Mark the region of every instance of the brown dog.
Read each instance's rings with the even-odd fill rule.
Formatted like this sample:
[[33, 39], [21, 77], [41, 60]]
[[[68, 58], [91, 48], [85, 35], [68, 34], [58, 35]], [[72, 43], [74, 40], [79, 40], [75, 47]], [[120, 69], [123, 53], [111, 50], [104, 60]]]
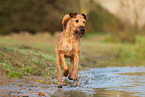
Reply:
[[[70, 13], [65, 15], [62, 21], [63, 28], [63, 32], [61, 32], [58, 38], [58, 40], [56, 46], [57, 63], [58, 70], [59, 74], [59, 88], [61, 88], [63, 86], [62, 81], [61, 63], [61, 61], [64, 67], [64, 73], [63, 73], [66, 78], [68, 74], [68, 79], [73, 80], [77, 80], [77, 73], [79, 60], [80, 50], [80, 44], [81, 36], [85, 34], [86, 33], [86, 29], [85, 25], [86, 21], [88, 18], [89, 17], [85, 14], [80, 14], [82, 15], [75, 13]], [[70, 58], [70, 63], [71, 61], [70, 68], [68, 71], [68, 67], [65, 61], [65, 58]], [[75, 63], [74, 70], [74, 72], [73, 69], [73, 63]], [[73, 71], [73, 73], [71, 72]]]

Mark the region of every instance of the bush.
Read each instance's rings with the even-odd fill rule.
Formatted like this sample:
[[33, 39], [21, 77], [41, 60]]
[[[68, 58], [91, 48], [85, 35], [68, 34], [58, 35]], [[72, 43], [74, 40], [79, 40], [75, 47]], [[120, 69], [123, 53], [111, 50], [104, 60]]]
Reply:
[[145, 38], [140, 36], [137, 36], [134, 44], [130, 43], [119, 44], [121, 45], [116, 49], [116, 53], [119, 55], [119, 58], [126, 59], [130, 59], [139, 58], [144, 59], [145, 57]]
[[58, 31], [62, 29], [61, 24], [62, 17], [63, 17], [65, 13], [73, 11], [78, 11], [79, 13], [79, 4], [77, 0], [68, 0], [68, 2], [67, 2], [64, 0], [0, 0], [0, 30], [0, 34], [7, 34], [11, 32], [28, 31], [32, 33], [34, 33], [40, 31], [51, 31], [51, 33]]

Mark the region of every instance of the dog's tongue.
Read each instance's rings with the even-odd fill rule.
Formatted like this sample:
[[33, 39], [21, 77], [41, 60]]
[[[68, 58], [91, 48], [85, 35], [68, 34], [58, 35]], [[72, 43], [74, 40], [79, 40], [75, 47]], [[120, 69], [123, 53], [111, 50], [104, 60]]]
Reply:
[[80, 37], [83, 36], [85, 32], [84, 31], [80, 31], [76, 34]]
[[75, 31], [74, 33], [76, 36], [81, 38], [85, 33], [85, 31]]
[[81, 33], [83, 32], [78, 32], [79, 35], [83, 34]]

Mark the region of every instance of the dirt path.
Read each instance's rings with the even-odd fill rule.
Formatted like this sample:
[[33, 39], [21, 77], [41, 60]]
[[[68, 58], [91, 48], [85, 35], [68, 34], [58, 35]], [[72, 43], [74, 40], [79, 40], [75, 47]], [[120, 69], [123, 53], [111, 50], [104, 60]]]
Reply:
[[[85, 71], [80, 72], [79, 75], [81, 77], [77, 83], [73, 83], [73, 86], [63, 86], [63, 88], [59, 88], [58, 89], [57, 84], [51, 82], [43, 77], [23, 77], [23, 79], [10, 79], [3, 77], [0, 81], [0, 97], [145, 97], [145, 77], [144, 79], [145, 73], [145, 67], [105, 67], [103, 68], [95, 68], [89, 69]], [[56, 81], [57, 83], [57, 79], [52, 80], [55, 82]], [[63, 78], [64, 81], [67, 78]], [[79, 83], [79, 85], [76, 84]]]
[[[50, 84], [52, 83], [47, 82], [47, 80], [42, 77], [23, 77], [23, 79], [13, 79], [15, 78], [10, 79], [5, 77], [1, 77], [0, 84], [0, 97], [20, 97], [24, 96], [28, 97], [27, 96], [31, 97], [40, 96], [49, 96], [49, 94], [51, 94], [49, 89], [53, 87], [57, 87], [56, 86], [55, 84]], [[47, 88], [47, 92], [46, 90]]]

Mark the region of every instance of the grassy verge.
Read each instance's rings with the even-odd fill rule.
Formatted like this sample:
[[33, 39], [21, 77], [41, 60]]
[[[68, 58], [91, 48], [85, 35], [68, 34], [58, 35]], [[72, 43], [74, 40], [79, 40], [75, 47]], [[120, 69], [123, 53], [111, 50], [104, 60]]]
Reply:
[[144, 66], [145, 60], [145, 36], [135, 36], [135, 42], [133, 43], [126, 42], [122, 42], [118, 40], [115, 39], [117, 38], [112, 35], [108, 34], [97, 34], [92, 33], [84, 37], [82, 44], [82, 55], [86, 58], [84, 62], [84, 60], [81, 61], [85, 63], [86, 62], [88, 67], [97, 67], [118, 66]]
[[[49, 79], [58, 77], [57, 76], [57, 68], [56, 64], [55, 47], [56, 42], [57, 38], [56, 36], [52, 36], [48, 34], [38, 34], [34, 35], [26, 34], [11, 34], [13, 35], [5, 36], [1, 36], [0, 39], [0, 74], [5, 75], [9, 77], [20, 78], [22, 78], [22, 76], [30, 76], [34, 75], [39, 76], [44, 76]], [[136, 41], [133, 45], [132, 43], [108, 42], [108, 37], [110, 37], [110, 35], [93, 34], [89, 34], [84, 37], [83, 37], [81, 45], [81, 52], [79, 69], [83, 70], [83, 67], [94, 67], [115, 66], [140, 66], [144, 64], [145, 54], [145, 38], [143, 37], [138, 36], [136, 37]], [[67, 64], [69, 64], [69, 60], [67, 60]]]
[[55, 38], [52, 41], [52, 38], [54, 38], [49, 35], [34, 35], [36, 36], [30, 35], [22, 35], [12, 34], [14, 35], [0, 37], [0, 66], [1, 72], [3, 75], [7, 75], [10, 77], [20, 78], [24, 75], [41, 75], [46, 76], [50, 75], [55, 77], [55, 75], [57, 71], [55, 63], [56, 59], [54, 51], [55, 42], [53, 41]]
[[116, 48], [116, 52], [118, 55], [119, 59], [120, 59], [125, 62], [126, 60], [126, 64], [127, 63], [131, 65], [132, 64], [133, 66], [133, 64], [137, 66], [144, 65], [145, 61], [144, 58], [145, 60], [145, 37], [143, 36], [136, 36], [135, 43], [120, 43], [118, 47]]

